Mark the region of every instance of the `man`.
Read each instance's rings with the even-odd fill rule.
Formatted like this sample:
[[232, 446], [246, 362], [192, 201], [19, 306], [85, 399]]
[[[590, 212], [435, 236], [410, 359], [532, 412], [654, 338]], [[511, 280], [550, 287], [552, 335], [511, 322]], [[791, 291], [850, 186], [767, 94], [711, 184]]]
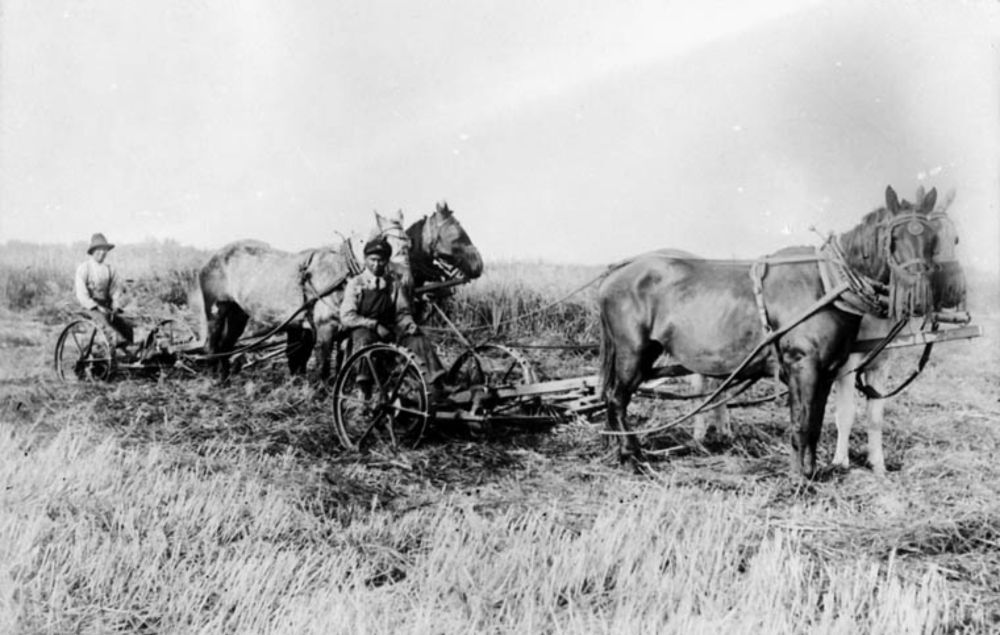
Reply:
[[103, 233], [94, 233], [91, 239], [91, 243], [87, 251], [89, 258], [78, 266], [75, 276], [75, 295], [81, 306], [90, 313], [98, 323], [104, 325], [106, 331], [118, 347], [125, 347], [133, 342], [133, 326], [120, 315], [116, 306], [117, 295], [119, 291], [119, 282], [116, 272], [105, 260], [109, 251], [114, 248], [114, 244], [108, 243]]
[[[351, 330], [351, 343], [355, 351], [366, 345], [376, 342], [397, 341], [412, 351], [424, 362], [429, 385], [438, 386], [444, 374], [442, 365], [432, 346], [422, 334], [413, 319], [410, 304], [401, 280], [389, 267], [389, 259], [392, 252], [391, 247], [383, 238], [366, 243], [364, 250], [365, 269], [348, 282], [340, 309], [340, 319], [343, 326]], [[372, 378], [359, 376], [359, 383], [370, 383]]]

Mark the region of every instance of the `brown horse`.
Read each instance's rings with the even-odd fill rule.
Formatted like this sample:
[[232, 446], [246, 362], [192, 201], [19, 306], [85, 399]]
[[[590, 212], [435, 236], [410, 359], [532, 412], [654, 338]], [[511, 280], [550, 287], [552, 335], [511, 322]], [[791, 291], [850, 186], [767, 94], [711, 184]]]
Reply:
[[[413, 287], [418, 288], [438, 282], [473, 280], [481, 276], [483, 269], [483, 261], [478, 250], [445, 202], [437, 205], [434, 213], [412, 224], [406, 231], [412, 246], [409, 262], [410, 270], [413, 276]], [[430, 299], [438, 302], [449, 298], [454, 288], [442, 284], [438, 289], [427, 294]], [[426, 310], [422, 297], [415, 297], [414, 302], [414, 318], [420, 321]]]
[[[853, 353], [845, 366], [847, 370], [838, 375], [834, 389], [835, 419], [838, 433], [833, 465], [845, 468], [849, 467], [849, 439], [856, 415], [858, 398], [862, 399], [867, 413], [868, 461], [874, 473], [881, 476], [886, 472], [883, 444], [884, 411], [885, 399], [869, 399], [855, 390], [853, 369], [861, 364], [865, 354]], [[958, 234], [955, 226], [946, 212], [956, 194], [952, 189], [942, 204], [935, 208], [930, 217], [938, 236], [937, 249], [932, 259], [936, 266], [931, 275], [931, 290], [934, 311], [949, 309], [964, 312], [966, 305], [966, 285], [964, 271], [957, 257]], [[867, 384], [884, 395], [888, 377], [888, 363], [894, 354], [889, 350], [885, 350], [873, 359], [864, 370]], [[867, 315], [862, 318], [858, 339], [884, 338], [892, 326], [890, 320]], [[925, 196], [921, 187], [916, 195], [916, 205], [923, 206]]]
[[[859, 225], [825, 244], [820, 254], [808, 247], [788, 247], [755, 263], [705, 260], [670, 251], [655, 252], [638, 257], [610, 272], [598, 289], [602, 328], [601, 371], [609, 428], [618, 433], [627, 433], [626, 411], [638, 384], [654, 375], [653, 363], [663, 352], [691, 372], [713, 377], [725, 377], [742, 366], [737, 378], [767, 377], [777, 368], [789, 389], [794, 469], [811, 476], [816, 468], [816, 453], [826, 401], [838, 368], [845, 362], [862, 320], [847, 303], [816, 303], [829, 295], [819, 260], [832, 260], [840, 273], [856, 284], [838, 298], [875, 311], [865, 290], [888, 284], [891, 316], [920, 315], [929, 310], [929, 271], [938, 236], [928, 218], [937, 194], [933, 189], [919, 209], [900, 201], [891, 186], [886, 191], [886, 207], [867, 214]], [[635, 434], [626, 434], [621, 442], [621, 456], [639, 460], [643, 454]], [[771, 347], [775, 352], [741, 363], [772, 332], [783, 333]]]
[[[339, 308], [343, 295], [343, 285], [351, 272], [350, 244], [309, 250], [294, 254], [278, 251], [259, 241], [241, 241], [229, 245], [213, 256], [200, 273], [201, 298], [204, 310], [206, 351], [212, 355], [231, 352], [251, 318], [267, 330], [289, 322], [281, 328], [287, 333], [286, 353], [292, 373], [304, 372], [315, 341], [322, 380], [328, 379], [331, 371], [331, 356], [335, 343], [345, 336], [339, 321]], [[482, 259], [466, 233], [446, 204], [439, 204], [436, 211], [404, 230], [402, 212], [393, 218], [376, 214], [377, 227], [372, 236], [385, 238], [393, 248], [393, 267], [406, 279], [419, 286], [425, 275], [438, 270], [437, 262], [446, 265], [448, 274], [474, 279], [482, 273]], [[219, 360], [223, 376], [228, 375], [228, 363], [224, 355]], [[315, 301], [310, 308], [296, 315], [306, 302]]]

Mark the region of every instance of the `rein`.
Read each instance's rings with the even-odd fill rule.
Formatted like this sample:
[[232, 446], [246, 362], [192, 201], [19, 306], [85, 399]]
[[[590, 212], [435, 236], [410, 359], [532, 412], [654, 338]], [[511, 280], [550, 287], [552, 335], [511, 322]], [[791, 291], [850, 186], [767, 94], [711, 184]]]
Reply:
[[[894, 324], [887, 335], [868, 353], [856, 367], [848, 371], [855, 373], [855, 388], [863, 394], [868, 400], [886, 399], [897, 395], [914, 381], [921, 373], [929, 360], [933, 346], [933, 342], [926, 343], [917, 364], [917, 368], [898, 386], [887, 393], [881, 393], [867, 382], [865, 370], [873, 361], [902, 330], [908, 321], [904, 319]], [[937, 330], [937, 321], [932, 324], [932, 332]]]

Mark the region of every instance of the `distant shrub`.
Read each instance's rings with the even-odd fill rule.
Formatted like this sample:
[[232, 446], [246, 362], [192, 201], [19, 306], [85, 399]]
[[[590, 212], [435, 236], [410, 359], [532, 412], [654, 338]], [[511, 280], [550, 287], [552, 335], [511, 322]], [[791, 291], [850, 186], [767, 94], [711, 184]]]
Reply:
[[498, 262], [487, 263], [483, 277], [460, 289], [449, 303], [448, 313], [460, 328], [475, 330], [486, 330], [498, 336], [517, 338], [538, 337], [563, 343], [579, 343], [596, 341], [598, 318], [595, 300], [596, 284], [586, 284], [595, 280], [603, 269], [599, 267], [561, 265], [539, 262]]
[[[8, 240], [0, 249], [0, 306], [12, 310], [45, 310], [75, 304], [73, 297], [73, 278], [77, 265], [87, 257], [85, 242], [69, 245], [41, 245]], [[186, 305], [188, 286], [193, 283], [197, 269], [208, 259], [208, 253], [192, 247], [182, 246], [172, 240], [162, 241], [148, 240], [143, 243], [120, 245], [112, 253], [111, 260], [123, 282], [128, 297], [125, 302], [135, 302], [141, 307], [157, 304], [181, 307]]]
[[0, 285], [3, 295], [0, 301], [4, 307], [13, 310], [26, 310], [46, 303], [59, 296], [62, 290], [57, 280], [55, 273], [47, 269], [35, 267], [0, 269]]
[[197, 279], [197, 269], [187, 269], [183, 270], [169, 270], [164, 273], [141, 277], [132, 281], [129, 287], [129, 301], [141, 305], [153, 304], [166, 305], [178, 308], [186, 308], [188, 301], [188, 291]]

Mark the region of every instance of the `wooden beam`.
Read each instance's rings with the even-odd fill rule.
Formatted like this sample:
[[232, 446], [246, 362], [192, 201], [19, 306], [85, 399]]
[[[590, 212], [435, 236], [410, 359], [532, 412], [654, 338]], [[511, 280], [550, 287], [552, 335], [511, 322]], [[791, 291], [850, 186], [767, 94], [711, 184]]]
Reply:
[[[922, 345], [930, 343], [938, 343], [978, 337], [982, 335], [982, 327], [975, 325], [929, 332], [919, 331], [921, 332], [900, 334], [894, 340], [888, 344], [886, 348], [897, 348]], [[883, 340], [879, 339], [867, 339], [856, 341], [852, 348], [852, 352], [867, 352], [875, 348]]]

